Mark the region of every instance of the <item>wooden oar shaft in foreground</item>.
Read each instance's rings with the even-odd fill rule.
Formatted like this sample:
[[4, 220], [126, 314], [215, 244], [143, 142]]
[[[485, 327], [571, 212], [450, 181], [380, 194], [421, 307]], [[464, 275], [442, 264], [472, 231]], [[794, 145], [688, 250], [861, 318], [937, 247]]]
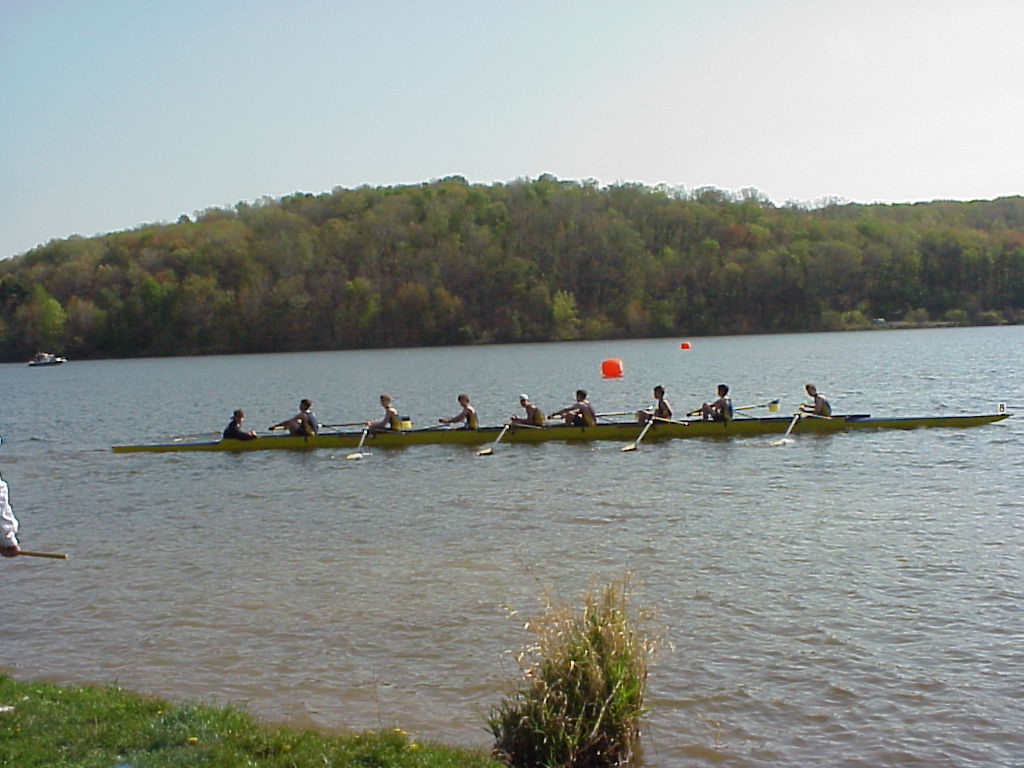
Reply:
[[21, 549], [18, 554], [20, 556], [26, 556], [46, 558], [57, 559], [68, 559], [68, 554], [51, 553], [29, 550]]

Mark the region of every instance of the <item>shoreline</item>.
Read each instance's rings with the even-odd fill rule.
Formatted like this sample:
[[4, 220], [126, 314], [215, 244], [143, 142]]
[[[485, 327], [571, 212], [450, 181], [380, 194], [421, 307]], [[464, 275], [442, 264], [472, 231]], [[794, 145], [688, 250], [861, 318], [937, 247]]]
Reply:
[[[409, 349], [458, 348], [477, 348], [491, 346], [506, 346], [589, 342], [648, 341], [660, 339], [693, 339], [771, 336], [775, 335], [844, 333], [866, 331], [885, 331], [966, 328], [1015, 327], [1023, 323], [1005, 321], [996, 323], [964, 323], [945, 320], [925, 321], [886, 320], [880, 317], [872, 321], [833, 328], [812, 328], [783, 331], [774, 330], [764, 331], [753, 330], [734, 332], [689, 333], [685, 331], [669, 336], [608, 336], [516, 341], [506, 342], [484, 341], [462, 344], [428, 344], [406, 347], [359, 347], [279, 349], [263, 352], [244, 351], [240, 352], [229, 351], [204, 353], [189, 353], [124, 357], [101, 355], [73, 358], [67, 362], [93, 362], [127, 360], [220, 357], [273, 354], [295, 354], [341, 352], [356, 352]], [[0, 360], [0, 364], [25, 365], [25, 361], [20, 359]]]

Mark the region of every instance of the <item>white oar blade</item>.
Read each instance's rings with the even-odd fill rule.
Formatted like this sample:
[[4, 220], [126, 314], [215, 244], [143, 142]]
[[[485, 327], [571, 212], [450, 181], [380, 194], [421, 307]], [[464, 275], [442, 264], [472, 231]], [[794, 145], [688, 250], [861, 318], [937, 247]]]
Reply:
[[625, 446], [620, 449], [623, 452], [636, 450], [638, 446], [648, 431], [654, 423], [654, 419], [649, 419], [641, 431], [636, 441]]
[[356, 452], [346, 455], [346, 460], [357, 460], [369, 455], [369, 452], [364, 452], [362, 449], [368, 432], [368, 428], [364, 428], [360, 437]]
[[776, 446], [787, 445], [795, 441], [789, 437], [795, 426], [802, 416], [800, 412], [794, 413], [794, 415], [782, 437], [782, 438], [772, 441], [771, 445]]
[[493, 454], [493, 448], [489, 447], [478, 451], [478, 456], [488, 456]]

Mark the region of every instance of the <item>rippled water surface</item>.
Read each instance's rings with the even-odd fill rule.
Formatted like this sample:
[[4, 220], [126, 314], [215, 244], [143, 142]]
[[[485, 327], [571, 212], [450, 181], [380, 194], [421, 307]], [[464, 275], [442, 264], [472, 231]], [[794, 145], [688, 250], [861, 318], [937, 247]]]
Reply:
[[[353, 728], [399, 725], [421, 738], [487, 746], [482, 717], [516, 672], [506, 653], [526, 640], [505, 607], [531, 613], [545, 587], [573, 602], [590, 586], [633, 570], [641, 582], [637, 602], [658, 607], [668, 640], [653, 669], [644, 754], [649, 766], [983, 766], [1024, 764], [1024, 415], [980, 428], [803, 436], [780, 448], [765, 438], [652, 442], [629, 454], [613, 443], [501, 446], [487, 459], [465, 446], [419, 446], [345, 462], [343, 451], [113, 455], [110, 445], [215, 435], [239, 406], [259, 429], [293, 414], [299, 397], [310, 396], [323, 423], [378, 417], [377, 394], [388, 390], [419, 427], [457, 411], [456, 394], [470, 392], [485, 424], [502, 423], [525, 391], [549, 410], [569, 403], [577, 386], [588, 388], [599, 411], [631, 410], [648, 402], [652, 385], [663, 382], [678, 412], [711, 397], [718, 381], [731, 383], [737, 406], [782, 397], [783, 414], [801, 401], [803, 383], [814, 380], [841, 412], [910, 416], [994, 411], [999, 400], [1021, 407], [1024, 327], [693, 339], [690, 351], [669, 340], [70, 363], [50, 370], [0, 365], [0, 466], [22, 524], [23, 547], [71, 552], [68, 562], [24, 559], [3, 562], [2, 639], [7, 670], [16, 677], [107, 683], [173, 697], [242, 704], [261, 717], [304, 725]], [[626, 364], [623, 379], [601, 379], [600, 361], [615, 356]]]

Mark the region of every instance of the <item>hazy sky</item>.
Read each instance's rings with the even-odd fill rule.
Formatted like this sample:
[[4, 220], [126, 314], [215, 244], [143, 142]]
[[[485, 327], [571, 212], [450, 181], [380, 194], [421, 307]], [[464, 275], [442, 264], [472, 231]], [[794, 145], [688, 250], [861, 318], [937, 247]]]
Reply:
[[1024, 193], [1024, 3], [1019, 0], [762, 0], [633, 0], [629, 2], [511, 0], [417, 1], [0, 0], [0, 259], [75, 233], [87, 236], [269, 196], [360, 186], [417, 183], [456, 174], [484, 184], [549, 173], [564, 179], [759, 190], [777, 203], [839, 197], [855, 201], [971, 200]]

